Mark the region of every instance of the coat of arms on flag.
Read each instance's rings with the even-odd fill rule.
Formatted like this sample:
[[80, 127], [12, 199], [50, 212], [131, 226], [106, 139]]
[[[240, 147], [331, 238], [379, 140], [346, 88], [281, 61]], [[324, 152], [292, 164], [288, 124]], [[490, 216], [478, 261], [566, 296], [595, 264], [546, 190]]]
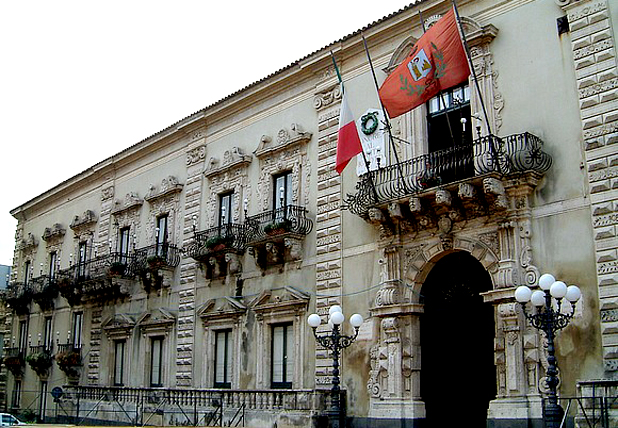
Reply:
[[379, 96], [390, 117], [393, 118], [405, 113], [424, 103], [441, 91], [448, 89], [461, 83], [467, 79], [470, 74], [467, 57], [463, 47], [453, 8], [451, 9], [430, 28], [418, 41], [413, 47], [409, 55], [386, 79], [379, 90]]
[[432, 66], [428, 59], [427, 55], [425, 53], [424, 49], [421, 49], [408, 63], [408, 69], [409, 69], [413, 79], [417, 81], [427, 76], [431, 70]]

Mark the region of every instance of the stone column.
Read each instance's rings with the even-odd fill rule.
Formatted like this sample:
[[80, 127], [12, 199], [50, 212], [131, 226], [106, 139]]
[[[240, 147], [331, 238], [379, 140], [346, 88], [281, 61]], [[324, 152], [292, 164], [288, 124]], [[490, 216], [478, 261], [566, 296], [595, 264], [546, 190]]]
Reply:
[[618, 77], [615, 41], [611, 26], [610, 7], [618, 8], [614, 2], [611, 6], [607, 0], [555, 0], [567, 13], [570, 30], [576, 81], [578, 92], [586, 161], [592, 206], [592, 222], [595, 240], [597, 273], [600, 300], [603, 359], [606, 377], [618, 379], [618, 332], [614, 326], [617, 319], [616, 312], [618, 308], [618, 241], [617, 237], [618, 211], [616, 184], [618, 173], [618, 159], [616, 144], [618, 140]]

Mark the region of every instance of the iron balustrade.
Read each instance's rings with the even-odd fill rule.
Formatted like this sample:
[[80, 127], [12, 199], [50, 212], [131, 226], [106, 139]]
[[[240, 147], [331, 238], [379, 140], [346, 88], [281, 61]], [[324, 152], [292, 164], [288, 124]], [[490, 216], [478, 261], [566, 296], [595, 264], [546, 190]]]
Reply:
[[71, 342], [63, 344], [57, 344], [58, 349], [58, 353], [68, 353], [72, 352], [75, 353], [79, 353], [81, 356], [81, 351], [82, 345], [80, 344], [69, 343]]
[[248, 228], [243, 224], [230, 223], [208, 229], [204, 231], [195, 232], [194, 236], [194, 240], [187, 249], [189, 256], [197, 260], [201, 260], [205, 255], [214, 250], [219, 246], [232, 249], [238, 251], [244, 251], [249, 238]]
[[46, 346], [48, 345], [33, 345], [29, 347], [29, 354], [46, 353], [51, 354], [53, 346], [52, 345]]
[[356, 215], [365, 216], [369, 207], [412, 196], [432, 188], [479, 176], [490, 174], [498, 174], [502, 176], [530, 171], [544, 173], [551, 167], [552, 161], [550, 155], [542, 151], [543, 141], [528, 132], [500, 138], [493, 135], [482, 136], [471, 143], [460, 145], [447, 149], [426, 154], [375, 170], [361, 176], [356, 186], [356, 193], [347, 195], [345, 202], [349, 210]]
[[7, 358], [24, 357], [24, 350], [19, 347], [5, 347], [3, 350], [3, 358]]
[[279, 229], [284, 232], [292, 233], [300, 235], [306, 235], [311, 232], [314, 223], [307, 216], [307, 211], [304, 207], [293, 205], [287, 205], [280, 208], [264, 212], [247, 218], [245, 223], [249, 231], [250, 241], [254, 241], [262, 239], [272, 231]]
[[93, 279], [97, 279], [108, 275], [112, 266], [117, 264], [124, 266], [123, 276], [134, 276], [139, 266], [136, 262], [135, 254], [129, 254], [117, 252], [101, 255], [84, 261], [73, 264], [67, 268], [62, 270], [58, 274], [60, 278], [67, 278], [79, 281], [85, 281]]
[[6, 291], [2, 294], [2, 298], [11, 310], [12, 309], [18, 313], [28, 313], [28, 304], [31, 302], [33, 293], [32, 288], [32, 279], [28, 282], [13, 282], [8, 284]]
[[166, 243], [156, 244], [134, 250], [133, 254], [135, 261], [135, 265], [140, 269], [144, 269], [153, 264], [171, 267], [177, 267], [180, 262], [180, 252], [177, 246]]

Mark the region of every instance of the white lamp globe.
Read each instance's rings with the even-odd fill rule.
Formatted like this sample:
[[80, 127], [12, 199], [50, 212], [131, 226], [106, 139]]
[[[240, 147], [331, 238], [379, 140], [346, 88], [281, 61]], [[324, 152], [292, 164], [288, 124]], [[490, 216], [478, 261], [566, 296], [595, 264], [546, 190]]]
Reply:
[[313, 328], [317, 328], [321, 323], [321, 319], [319, 315], [314, 313], [309, 316], [307, 320], [308, 324]]
[[572, 303], [574, 303], [578, 301], [581, 297], [581, 290], [575, 285], [571, 285], [567, 287], [566, 296], [567, 300]]
[[567, 286], [564, 282], [560, 281], [555, 281], [550, 288], [550, 293], [553, 297], [557, 299], [561, 299], [564, 298], [567, 292]]
[[531, 297], [531, 301], [533, 305], [539, 307], [544, 305], [545, 303], [545, 294], [543, 291], [537, 290], [532, 293]]
[[555, 278], [553, 275], [549, 274], [543, 274], [539, 279], [539, 285], [542, 290], [548, 290], [552, 287], [550, 286], [555, 282]]
[[350, 324], [355, 328], [357, 328], [361, 326], [363, 322], [363, 318], [360, 314], [356, 313], [351, 316], [349, 322], [350, 320]]
[[345, 318], [342, 312], [335, 312], [331, 315], [330, 319], [333, 324], [338, 325], [342, 324]]
[[334, 329], [334, 325], [331, 319], [329, 318], [327, 325], [330, 330], [333, 330]]
[[525, 286], [520, 286], [516, 289], [515, 294], [515, 299], [520, 303], [526, 303], [530, 301], [532, 293], [532, 291], [529, 287]]
[[335, 312], [342, 312], [342, 310], [341, 306], [337, 305], [334, 305], [329, 308], [329, 316], [333, 314]]

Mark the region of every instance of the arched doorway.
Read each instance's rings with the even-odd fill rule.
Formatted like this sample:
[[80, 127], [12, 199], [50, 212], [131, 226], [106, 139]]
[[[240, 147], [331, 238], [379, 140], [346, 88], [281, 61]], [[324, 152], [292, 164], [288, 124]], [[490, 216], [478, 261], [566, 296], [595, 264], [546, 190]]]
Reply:
[[424, 304], [424, 313], [421, 318], [421, 395], [426, 407], [428, 427], [455, 426], [485, 427], [489, 402], [496, 396], [496, 375], [494, 361], [494, 313], [492, 304], [484, 303], [479, 293], [490, 290], [492, 286], [491, 278], [480, 262], [468, 253], [462, 251], [447, 255], [438, 261], [429, 274], [421, 290], [421, 300]]

